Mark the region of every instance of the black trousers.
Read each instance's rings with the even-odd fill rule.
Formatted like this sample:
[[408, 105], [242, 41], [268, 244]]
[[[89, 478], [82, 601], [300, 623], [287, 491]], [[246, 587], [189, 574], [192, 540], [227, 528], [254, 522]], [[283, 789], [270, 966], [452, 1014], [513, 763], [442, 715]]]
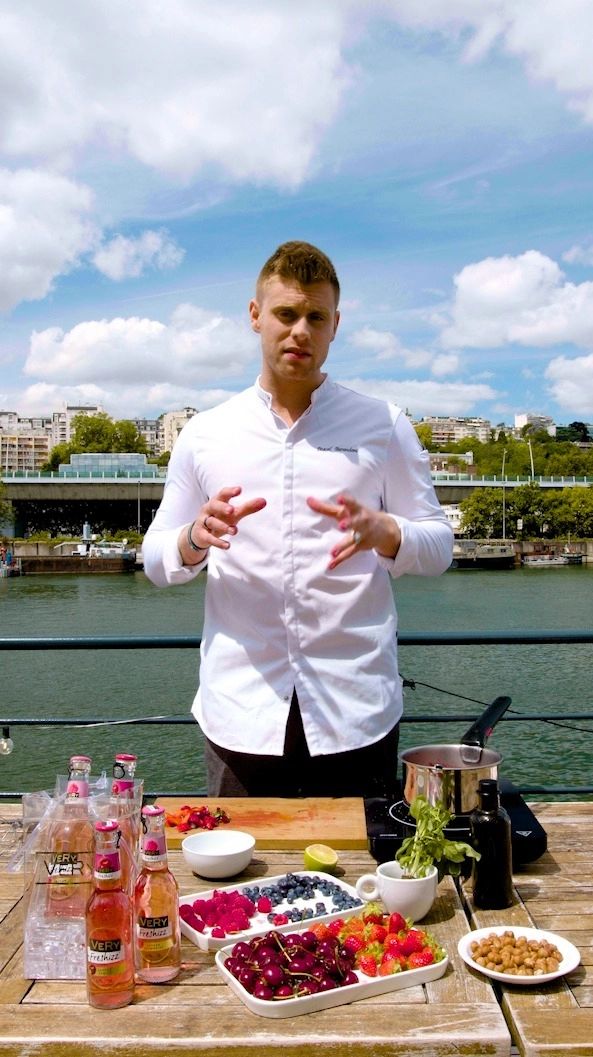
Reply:
[[379, 742], [355, 750], [313, 757], [309, 754], [296, 693], [294, 693], [288, 720], [283, 756], [246, 754], [226, 749], [205, 738], [205, 758], [209, 796], [233, 797], [244, 796], [292, 797], [309, 796], [329, 797], [344, 796], [371, 797], [396, 797], [397, 783], [397, 756], [399, 737], [399, 723]]

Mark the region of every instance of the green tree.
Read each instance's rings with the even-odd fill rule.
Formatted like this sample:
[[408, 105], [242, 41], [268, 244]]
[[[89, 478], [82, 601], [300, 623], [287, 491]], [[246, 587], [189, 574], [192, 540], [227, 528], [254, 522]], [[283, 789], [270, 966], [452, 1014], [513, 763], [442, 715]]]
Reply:
[[71, 455], [87, 452], [97, 453], [128, 452], [147, 454], [146, 440], [137, 430], [133, 423], [128, 420], [113, 421], [104, 411], [93, 415], [77, 414], [72, 418], [72, 439], [70, 443], [57, 445], [52, 449], [48, 460], [41, 469], [56, 471], [61, 463], [68, 463]]
[[6, 497], [7, 492], [6, 487], [0, 479], [0, 526], [4, 523], [13, 524], [14, 522], [14, 511], [11, 503]]
[[42, 472], [57, 471], [60, 464], [69, 463], [71, 455], [77, 450], [72, 444], [63, 443], [55, 446], [51, 451], [47, 461], [41, 468]]
[[428, 424], [419, 423], [415, 425], [415, 429], [421, 444], [425, 449], [429, 451], [433, 449], [433, 434], [432, 427]]
[[490, 488], [476, 488], [467, 499], [463, 500], [460, 505], [461, 515], [461, 530], [470, 538], [502, 538], [502, 489]]
[[86, 415], [82, 413], [75, 415], [72, 420], [72, 444], [77, 453], [88, 452], [110, 452], [114, 450], [114, 446], [116, 430], [116, 425], [104, 411], [91, 415]]
[[132, 421], [126, 420], [119, 420], [113, 425], [115, 426], [113, 440], [114, 447], [111, 449], [116, 452], [133, 452], [137, 453], [148, 454], [148, 450], [145, 438], [140, 434]]

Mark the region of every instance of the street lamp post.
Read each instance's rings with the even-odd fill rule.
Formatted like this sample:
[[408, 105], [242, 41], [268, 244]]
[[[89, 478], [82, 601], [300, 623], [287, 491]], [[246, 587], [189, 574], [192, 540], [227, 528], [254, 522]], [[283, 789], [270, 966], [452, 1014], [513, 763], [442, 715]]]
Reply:
[[506, 449], [503, 450], [502, 469], [502, 522], [503, 542], [506, 541], [506, 519], [505, 496], [505, 462], [507, 451]]
[[532, 443], [530, 438], [527, 442], [528, 443], [530, 455], [531, 475], [531, 479], [534, 479], [535, 476], [534, 471], [534, 464], [533, 460]]

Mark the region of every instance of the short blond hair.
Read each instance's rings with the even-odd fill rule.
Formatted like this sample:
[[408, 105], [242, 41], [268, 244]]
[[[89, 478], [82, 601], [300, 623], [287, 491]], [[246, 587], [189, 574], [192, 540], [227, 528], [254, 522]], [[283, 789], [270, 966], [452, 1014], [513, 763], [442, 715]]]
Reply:
[[334, 289], [336, 304], [338, 304], [340, 295], [340, 285], [334, 265], [327, 255], [310, 243], [295, 240], [281, 244], [263, 266], [258, 277], [256, 287], [257, 296], [261, 299], [262, 289], [269, 280], [276, 277], [285, 281], [298, 282], [302, 287], [322, 282], [329, 282]]

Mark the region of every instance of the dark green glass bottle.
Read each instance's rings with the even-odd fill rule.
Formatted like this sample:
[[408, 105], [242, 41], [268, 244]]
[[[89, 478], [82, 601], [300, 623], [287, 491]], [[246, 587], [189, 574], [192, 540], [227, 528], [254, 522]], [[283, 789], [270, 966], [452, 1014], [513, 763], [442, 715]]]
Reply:
[[484, 779], [479, 782], [479, 805], [470, 815], [470, 822], [473, 846], [480, 854], [480, 859], [473, 861], [472, 871], [473, 883], [473, 901], [476, 908], [483, 909], [501, 909], [510, 907], [513, 903], [511, 826], [509, 814], [500, 806], [500, 795], [497, 781], [493, 779]]

